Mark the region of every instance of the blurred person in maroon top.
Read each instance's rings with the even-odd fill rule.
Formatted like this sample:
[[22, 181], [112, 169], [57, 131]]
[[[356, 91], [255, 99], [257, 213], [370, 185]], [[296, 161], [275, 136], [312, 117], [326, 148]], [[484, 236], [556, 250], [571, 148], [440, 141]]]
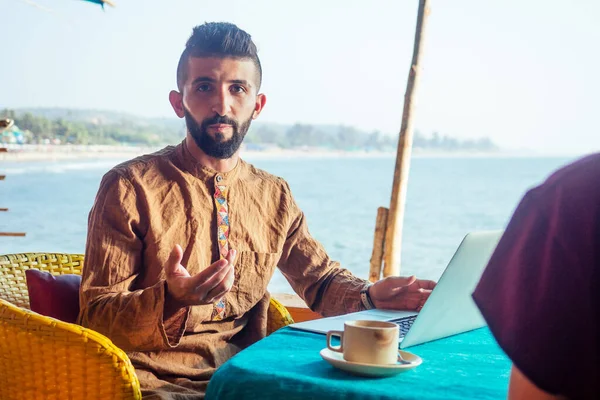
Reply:
[[508, 399], [600, 399], [600, 369], [598, 320], [600, 315], [600, 154], [594, 154], [563, 167], [553, 174], [541, 185], [527, 192], [516, 210], [473, 295], [476, 302], [499, 344], [513, 362]]

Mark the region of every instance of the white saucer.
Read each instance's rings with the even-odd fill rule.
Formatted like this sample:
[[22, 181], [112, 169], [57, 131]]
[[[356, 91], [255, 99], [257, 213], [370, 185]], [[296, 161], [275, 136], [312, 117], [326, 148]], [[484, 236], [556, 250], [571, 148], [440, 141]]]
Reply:
[[335, 367], [353, 374], [357, 375], [373, 377], [382, 377], [395, 375], [407, 371], [416, 367], [422, 363], [422, 359], [420, 357], [408, 352], [400, 350], [399, 351], [403, 358], [407, 361], [411, 361], [411, 364], [401, 364], [379, 365], [350, 362], [343, 359], [342, 353], [332, 351], [325, 347], [320, 353], [321, 357], [330, 364]]

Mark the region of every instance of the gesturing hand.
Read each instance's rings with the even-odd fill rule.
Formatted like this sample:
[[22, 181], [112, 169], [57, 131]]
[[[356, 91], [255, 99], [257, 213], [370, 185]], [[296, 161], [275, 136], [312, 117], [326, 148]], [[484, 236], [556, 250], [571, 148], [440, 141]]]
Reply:
[[175, 245], [165, 266], [166, 277], [168, 292], [171, 297], [180, 303], [186, 305], [201, 305], [214, 303], [221, 299], [232, 287], [234, 280], [234, 266], [237, 250], [230, 250], [226, 259], [219, 260], [212, 264], [207, 268], [197, 274], [191, 276], [185, 267], [181, 263], [183, 255], [183, 251], [180, 245]]

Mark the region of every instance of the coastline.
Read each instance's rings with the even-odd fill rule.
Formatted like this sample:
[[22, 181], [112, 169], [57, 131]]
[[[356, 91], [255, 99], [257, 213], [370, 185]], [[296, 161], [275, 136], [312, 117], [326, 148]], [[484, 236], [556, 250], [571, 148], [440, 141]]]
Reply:
[[5, 146], [8, 151], [4, 153], [0, 153], [0, 161], [19, 162], [46, 161], [78, 160], [93, 159], [110, 159], [129, 158], [156, 151], [160, 148], [128, 146], [86, 145], [18, 145], [10, 144]]
[[[150, 147], [128, 146], [90, 145], [13, 145], [6, 145], [8, 152], [0, 154], [0, 161], [19, 162], [52, 161], [106, 159], [127, 159], [154, 152], [163, 148], [165, 146]], [[261, 151], [242, 149], [241, 156], [245, 159], [278, 159], [301, 158], [395, 158], [396, 152], [366, 151], [349, 151], [314, 149], [271, 149]], [[414, 158], [490, 158], [517, 157], [568, 157], [569, 155], [540, 154], [529, 151], [497, 151], [491, 152], [469, 151], [436, 151], [414, 148], [412, 154]]]

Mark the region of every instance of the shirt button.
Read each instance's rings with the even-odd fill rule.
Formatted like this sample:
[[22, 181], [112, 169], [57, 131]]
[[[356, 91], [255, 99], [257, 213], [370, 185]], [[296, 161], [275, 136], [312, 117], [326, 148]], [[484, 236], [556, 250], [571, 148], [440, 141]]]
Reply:
[[219, 182], [221, 182], [223, 178], [221, 175], [217, 175], [216, 177], [216, 181]]

